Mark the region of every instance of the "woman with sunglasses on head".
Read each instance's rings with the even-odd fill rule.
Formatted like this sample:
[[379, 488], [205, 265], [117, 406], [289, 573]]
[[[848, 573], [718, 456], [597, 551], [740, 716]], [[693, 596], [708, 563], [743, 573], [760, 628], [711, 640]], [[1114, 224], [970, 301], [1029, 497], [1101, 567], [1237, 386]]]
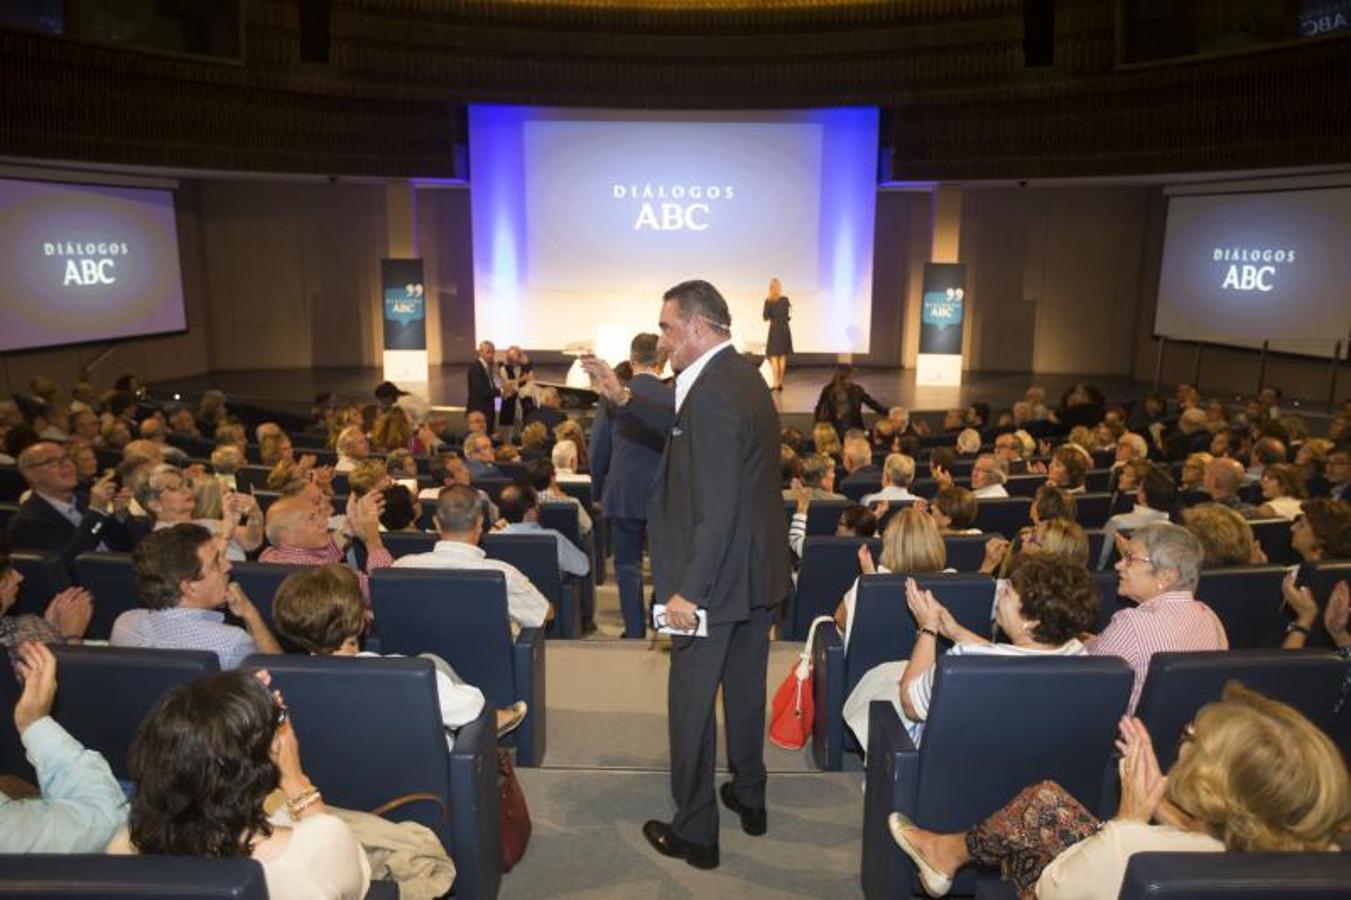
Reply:
[[[365, 853], [345, 823], [327, 812], [322, 796], [302, 770], [298, 745], [281, 694], [266, 687], [266, 673], [235, 670], [199, 678], [170, 691], [155, 705], [140, 726], [129, 751], [128, 766], [137, 790], [130, 801], [129, 832], [114, 838], [108, 852], [211, 857], [250, 857], [262, 864], [270, 898], [302, 900], [361, 900], [370, 885], [370, 867]], [[270, 818], [263, 803], [278, 788], [285, 802]]]
[[1148, 732], [1138, 719], [1123, 717], [1118, 741], [1121, 802], [1115, 818], [1101, 823], [1059, 784], [1047, 781], [1028, 787], [1004, 807], [968, 831], [945, 835], [918, 829], [898, 812], [888, 819], [894, 841], [915, 862], [926, 890], [932, 897], [946, 894], [958, 869], [969, 863], [999, 868], [1003, 877], [1012, 881], [1022, 900], [1106, 900], [1117, 897], [1129, 858], [1136, 852], [1331, 851], [1351, 815], [1351, 795], [1345, 763], [1333, 742], [1296, 710], [1229, 682], [1221, 701], [1204, 706], [1182, 735], [1178, 758], [1166, 774], [1161, 772]]

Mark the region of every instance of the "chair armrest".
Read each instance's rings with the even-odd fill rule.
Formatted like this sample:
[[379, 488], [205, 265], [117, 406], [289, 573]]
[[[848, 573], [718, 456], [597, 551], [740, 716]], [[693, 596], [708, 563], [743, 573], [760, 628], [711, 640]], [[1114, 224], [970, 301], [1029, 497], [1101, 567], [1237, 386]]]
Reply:
[[886, 701], [874, 701], [869, 708], [869, 740], [867, 749], [863, 833], [862, 882], [867, 898], [890, 898], [910, 895], [915, 870], [909, 859], [893, 842], [886, 821], [893, 810], [913, 816], [919, 777], [918, 751], [892, 705]]
[[500, 852], [500, 823], [495, 709], [486, 704], [478, 717], [458, 730], [450, 756], [451, 818], [451, 846], [447, 848], [456, 865], [455, 895], [465, 897], [493, 897], [497, 895], [501, 877]]
[[516, 690], [514, 699], [526, 701], [529, 708], [525, 719], [507, 740], [517, 748], [516, 766], [535, 767], [541, 764], [544, 755], [546, 738], [546, 716], [545, 643], [543, 629], [530, 628], [521, 630], [513, 647], [513, 676]]
[[824, 622], [818, 625], [812, 650], [812, 688], [815, 713], [811, 736], [813, 763], [820, 770], [837, 771], [841, 769], [844, 731], [843, 715], [844, 691], [844, 649], [841, 637], [834, 624]]

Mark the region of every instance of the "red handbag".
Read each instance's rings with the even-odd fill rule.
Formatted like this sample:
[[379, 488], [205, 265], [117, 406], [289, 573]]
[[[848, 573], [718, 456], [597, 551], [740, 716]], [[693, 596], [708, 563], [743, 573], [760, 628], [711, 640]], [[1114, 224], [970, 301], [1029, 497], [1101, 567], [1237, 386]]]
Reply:
[[500, 836], [500, 851], [502, 871], [508, 872], [524, 857], [531, 834], [532, 827], [522, 788], [515, 774], [511, 756], [508, 750], [499, 747], [498, 752]]
[[814, 702], [812, 690], [812, 645], [818, 625], [824, 622], [834, 622], [830, 616], [821, 616], [814, 619], [810, 625], [809, 636], [797, 661], [776, 691], [772, 702], [769, 729], [769, 739], [774, 745], [791, 750], [800, 750], [805, 746], [812, 732], [814, 717]]

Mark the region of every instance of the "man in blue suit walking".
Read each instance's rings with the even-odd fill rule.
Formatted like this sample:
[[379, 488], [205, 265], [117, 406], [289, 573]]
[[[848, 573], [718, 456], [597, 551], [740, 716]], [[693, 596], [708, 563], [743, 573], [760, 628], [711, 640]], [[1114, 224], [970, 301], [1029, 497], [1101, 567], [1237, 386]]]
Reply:
[[[641, 565], [648, 504], [666, 438], [666, 432], [649, 430], [631, 417], [617, 417], [609, 401], [601, 399], [594, 419], [590, 448], [591, 471], [593, 491], [600, 500], [605, 517], [610, 521], [615, 559], [615, 569], [626, 638], [644, 639], [647, 620], [643, 599]], [[643, 333], [632, 339], [629, 360], [634, 374], [628, 385], [635, 396], [674, 415], [674, 389], [659, 378], [665, 360], [658, 349], [658, 335]]]

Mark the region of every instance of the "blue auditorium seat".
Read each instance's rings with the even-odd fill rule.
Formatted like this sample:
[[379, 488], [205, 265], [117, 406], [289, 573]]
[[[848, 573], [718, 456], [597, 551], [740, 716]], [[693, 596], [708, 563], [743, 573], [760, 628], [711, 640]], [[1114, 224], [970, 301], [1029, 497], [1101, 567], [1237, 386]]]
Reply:
[[1095, 493], [1108, 491], [1110, 486], [1111, 472], [1110, 468], [1096, 468], [1086, 472], [1085, 483], [1086, 491]]
[[1118, 900], [1265, 900], [1276, 897], [1288, 900], [1344, 900], [1351, 894], [1351, 854], [1345, 852], [1283, 853], [1142, 853], [1133, 855], [1128, 863]]
[[[594, 519], [591, 541], [582, 540], [578, 507], [571, 502], [543, 500], [538, 505], [538, 520], [540, 525], [557, 531], [588, 556], [593, 571], [586, 577], [575, 577], [563, 572], [564, 590], [575, 594], [580, 610], [592, 609], [594, 616], [596, 579], [589, 577], [600, 563], [594, 550]], [[587, 553], [589, 546], [592, 552]]]
[[1129, 600], [1118, 596], [1119, 579], [1117, 573], [1113, 569], [1101, 572], [1093, 572], [1092, 576], [1099, 593], [1099, 610], [1094, 632], [1099, 633], [1106, 627], [1113, 615], [1120, 610], [1133, 605]]
[[93, 594], [94, 609], [88, 633], [88, 637], [106, 640], [110, 636], [114, 622], [121, 613], [141, 607], [131, 553], [86, 552], [77, 557], [74, 566], [76, 580]]
[[16, 600], [10, 611], [11, 615], [33, 614], [42, 615], [53, 596], [70, 585], [69, 571], [62, 557], [57, 553], [33, 551], [12, 551], [11, 556], [12, 565], [24, 578]]
[[[89, 645], [53, 646], [58, 662], [58, 691], [51, 715], [86, 747], [103, 753], [117, 779], [128, 780], [126, 754], [140, 721], [159, 698], [176, 685], [219, 670], [218, 656], [208, 651], [123, 648]], [[6, 657], [0, 664], [0, 708], [12, 709], [19, 687]], [[0, 729], [0, 759], [12, 763], [19, 743], [13, 727]], [[36, 783], [31, 769], [25, 761], [16, 768], [4, 769]], [[23, 760], [22, 749], [18, 749], [18, 759]]]
[[501, 878], [495, 715], [489, 703], [476, 721], [458, 730], [454, 748], [448, 751], [441, 719], [433, 665], [431, 660], [257, 655], [246, 661], [247, 666], [269, 669], [273, 686], [283, 691], [304, 757], [306, 772], [335, 806], [372, 812], [379, 811], [389, 819], [415, 821], [435, 831], [456, 863], [456, 897], [494, 897]]
[[504, 708], [521, 699], [530, 706], [525, 722], [506, 739], [517, 748], [518, 765], [540, 766], [546, 746], [545, 661], [542, 629], [523, 629], [513, 642], [507, 613], [505, 576], [500, 572], [485, 570], [445, 570], [392, 568], [377, 570], [371, 577], [371, 594], [383, 652], [411, 655], [430, 651], [447, 661], [463, 679], [479, 688], [491, 706]]
[[432, 552], [439, 539], [439, 535], [432, 533], [397, 532], [382, 533], [381, 539], [386, 549], [397, 559], [407, 555], [428, 552]]
[[481, 490], [488, 494], [495, 504], [499, 501], [502, 490], [513, 483], [512, 479], [505, 477], [491, 476], [472, 479], [472, 487], [477, 490]]
[[268, 628], [288, 652], [304, 652], [277, 633], [273, 617], [273, 599], [282, 582], [291, 575], [303, 570], [307, 567], [273, 563], [249, 562], [237, 562], [232, 564], [230, 578], [240, 586], [244, 593], [258, 610]]
[[1323, 622], [1323, 614], [1332, 591], [1338, 582], [1345, 580], [1351, 581], [1351, 560], [1329, 560], [1307, 565], [1301, 571], [1301, 584], [1307, 585], [1313, 593], [1320, 610], [1319, 614], [1310, 630], [1308, 646], [1330, 647], [1333, 645]]
[[1249, 520], [1255, 539], [1261, 544], [1263, 551], [1271, 564], [1288, 566], [1301, 563], [1301, 558], [1291, 545], [1291, 520], [1282, 518]]
[[1031, 524], [1030, 513], [1032, 500], [1028, 497], [1016, 496], [1006, 498], [981, 499], [978, 504], [976, 519], [974, 525], [987, 534], [1000, 534], [1011, 540], [1016, 536], [1019, 530]]
[[555, 617], [549, 629], [558, 638], [574, 638], [578, 636], [579, 608], [573, 591], [565, 589], [563, 575], [559, 567], [557, 544], [553, 536], [545, 534], [517, 534], [485, 533], [480, 545], [489, 558], [510, 563], [523, 573], [554, 607]]
[[950, 535], [944, 536], [947, 566], [963, 573], [977, 573], [984, 559], [986, 542], [997, 535], [981, 533], [972, 535]]
[[1038, 489], [1047, 482], [1047, 475], [1037, 473], [1036, 474], [1010, 475], [1005, 482], [1005, 487], [1010, 497], [1022, 497], [1030, 499], [1034, 497]]
[[592, 485], [591, 481], [565, 481], [558, 484], [563, 493], [579, 501], [584, 509], [588, 510], [593, 522], [593, 580], [598, 585], [604, 583], [607, 555], [605, 519], [603, 513], [597, 510], [593, 497]]
[[47, 900], [76, 897], [86, 900], [146, 900], [171, 897], [189, 900], [269, 900], [262, 866], [252, 859], [218, 859], [153, 856], [116, 856], [100, 854], [25, 854], [21, 855], [0, 855], [0, 896], [12, 900]]
[[[1009, 658], [972, 656], [940, 658], [923, 742], [917, 750], [889, 702], [871, 704], [862, 854], [862, 887], [868, 900], [923, 894], [912, 862], [893, 842], [886, 823], [890, 812], [900, 811], [922, 828], [943, 832], [966, 830], [1004, 805], [1026, 786], [1048, 779], [1057, 782], [1089, 808], [1095, 808], [1101, 782], [1111, 757], [1119, 719], [1126, 709], [1133, 678], [1129, 665], [1114, 657]], [[977, 880], [998, 874], [967, 868], [957, 878], [953, 892], [970, 895]]]
[[852, 501], [842, 500], [814, 500], [809, 503], [807, 514], [807, 535], [835, 535], [839, 519], [844, 510], [853, 505]]
[[[845, 748], [857, 746], [843, 723], [843, 703], [865, 673], [880, 663], [908, 659], [916, 637], [916, 625], [904, 598], [905, 575], [879, 574], [860, 578], [847, 654], [834, 623], [819, 624], [813, 648], [813, 690], [815, 706], [812, 741], [813, 763], [818, 769], [840, 770]], [[962, 574], [935, 574], [914, 576], [921, 587], [931, 590], [963, 626], [980, 635], [990, 635], [995, 583], [989, 576]], [[944, 641], [942, 650], [951, 645]]]
[[1287, 573], [1285, 567], [1274, 565], [1243, 565], [1203, 570], [1195, 596], [1212, 608], [1223, 624], [1230, 649], [1247, 649], [1279, 645], [1284, 631], [1281, 583]]
[[[865, 538], [831, 536], [808, 536], [804, 541], [802, 562], [787, 618], [787, 638], [796, 641], [806, 640], [811, 621], [817, 616], [833, 614], [842, 597], [859, 574], [858, 549]], [[867, 539], [875, 561], [880, 555], [881, 541], [877, 539]]]
[[851, 481], [847, 479], [838, 484], [838, 492], [846, 496], [852, 502], [860, 502], [863, 496], [879, 491], [881, 487], [880, 479], [876, 478], [868, 480], [862, 479]]
[[271, 467], [259, 465], [246, 465], [237, 470], [235, 474], [237, 491], [249, 493], [255, 490], [266, 490], [268, 477], [272, 470]]
[[1111, 513], [1113, 495], [1106, 493], [1082, 493], [1074, 496], [1076, 511], [1076, 520], [1080, 526], [1086, 529], [1098, 529], [1104, 527]]

